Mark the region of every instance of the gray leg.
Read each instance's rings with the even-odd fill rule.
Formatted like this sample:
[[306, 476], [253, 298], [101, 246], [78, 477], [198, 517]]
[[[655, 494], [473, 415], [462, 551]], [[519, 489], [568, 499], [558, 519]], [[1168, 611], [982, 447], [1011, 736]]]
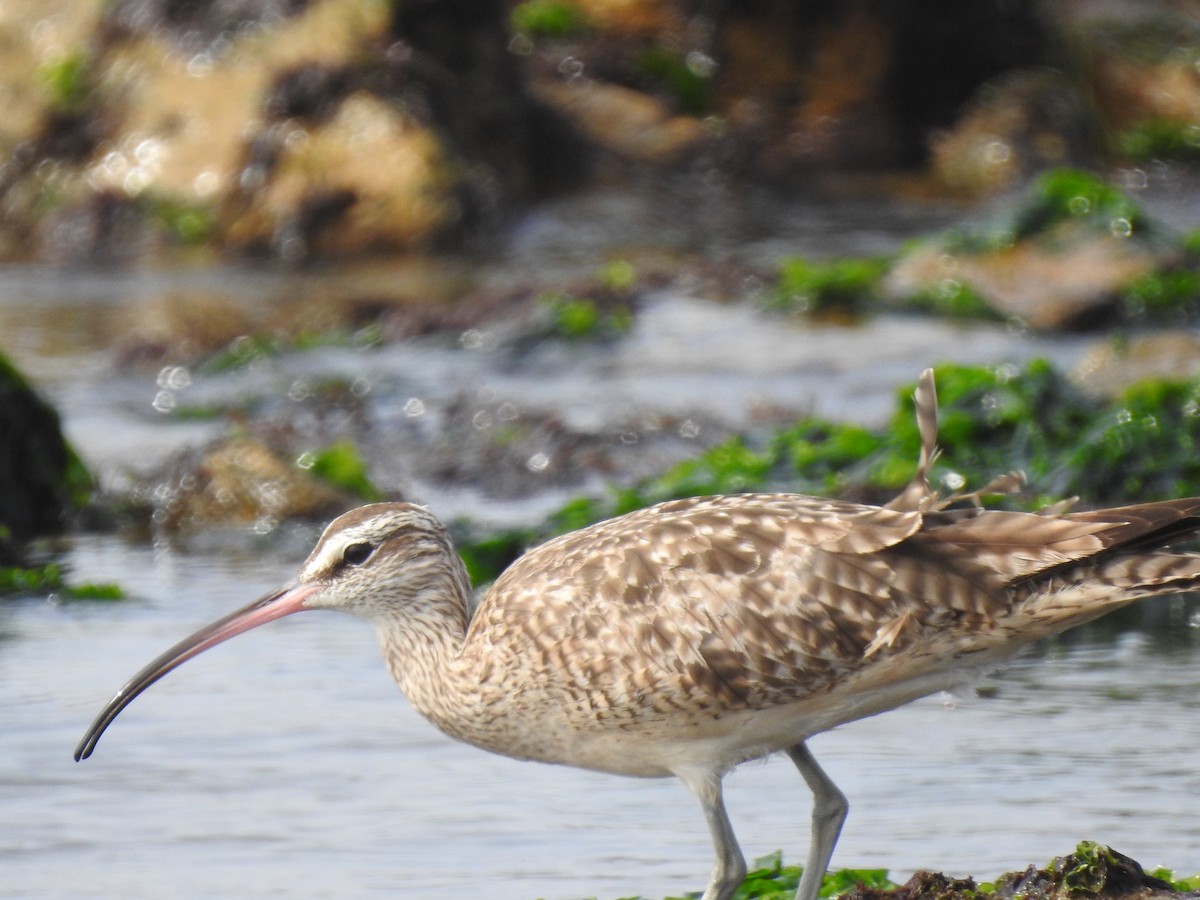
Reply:
[[746, 864], [735, 837], [724, 804], [720, 776], [709, 775], [683, 779], [700, 802], [709, 828], [715, 851], [716, 858], [711, 878], [701, 900], [729, 900], [745, 878]]
[[849, 807], [846, 798], [817, 763], [803, 742], [787, 750], [789, 755], [797, 767], [813, 794], [812, 830], [809, 853], [795, 900], [817, 900], [823, 878], [826, 872]]

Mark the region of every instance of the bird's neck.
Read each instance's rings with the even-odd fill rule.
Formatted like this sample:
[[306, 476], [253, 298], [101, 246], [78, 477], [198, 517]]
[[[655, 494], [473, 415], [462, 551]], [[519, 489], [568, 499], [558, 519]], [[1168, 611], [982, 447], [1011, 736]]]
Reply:
[[420, 593], [404, 602], [404, 608], [391, 615], [376, 618], [375, 625], [385, 659], [392, 676], [415, 708], [440, 727], [455, 706], [454, 697], [460, 690], [459, 680], [463, 674], [459, 654], [468, 628], [470, 595], [469, 579], [461, 561], [455, 556], [451, 564], [434, 573], [423, 583]]

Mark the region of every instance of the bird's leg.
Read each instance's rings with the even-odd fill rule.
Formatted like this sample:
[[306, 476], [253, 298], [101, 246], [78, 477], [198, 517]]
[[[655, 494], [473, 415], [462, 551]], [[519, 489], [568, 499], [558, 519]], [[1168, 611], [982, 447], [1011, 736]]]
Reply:
[[709, 828], [716, 855], [712, 876], [701, 900], [729, 900], [745, 878], [747, 870], [745, 860], [735, 837], [724, 805], [721, 778], [711, 773], [705, 773], [696, 777], [683, 776], [683, 780], [700, 802]]
[[812, 831], [808, 856], [795, 900], [817, 900], [820, 889], [849, 807], [844, 795], [820, 767], [804, 743], [800, 743], [789, 749], [788, 754], [796, 765], [813, 794]]

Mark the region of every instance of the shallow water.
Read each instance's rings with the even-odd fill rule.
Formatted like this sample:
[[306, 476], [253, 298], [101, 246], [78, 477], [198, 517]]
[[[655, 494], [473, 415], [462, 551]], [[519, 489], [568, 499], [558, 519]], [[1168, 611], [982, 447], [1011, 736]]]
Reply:
[[[65, 543], [64, 558], [76, 581], [118, 581], [133, 597], [122, 603], [5, 602], [0, 612], [0, 895], [16, 897], [449, 897], [546, 898], [657, 896], [702, 887], [711, 863], [707, 834], [693, 799], [674, 781], [639, 781], [504, 760], [446, 740], [410, 709], [392, 685], [365, 624], [334, 615], [296, 616], [217, 648], [167, 677], [121, 715], [91, 759], [76, 765], [70, 752], [99, 708], [128, 677], [178, 638], [287, 579], [316, 534], [301, 527], [282, 535], [204, 534], [178, 544], [130, 544], [115, 536], [81, 536]], [[1200, 827], [1192, 809], [1200, 787], [1200, 653], [1160, 645], [1136, 633], [1112, 643], [1059, 643], [985, 680], [996, 696], [938, 696], [813, 739], [812, 749], [850, 798], [852, 810], [833, 865], [887, 867], [899, 878], [918, 866], [986, 877], [1070, 851], [1081, 838], [1106, 842], [1147, 864], [1200, 872]], [[649, 299], [629, 337], [604, 348], [513, 359], [483, 340], [475, 351], [422, 340], [368, 351], [328, 348], [194, 380], [183, 399], [195, 403], [250, 396], [278, 404], [298, 378], [335, 373], [368, 380], [375, 419], [386, 428], [414, 396], [432, 409], [456, 392], [486, 392], [599, 434], [636, 411], [685, 417], [699, 409], [716, 428], [743, 429], [769, 408], [877, 424], [890, 412], [896, 389], [936, 360], [995, 363], [1045, 355], [1069, 367], [1087, 341], [1030, 336], [993, 325], [953, 326], [927, 319], [879, 318], [853, 328], [767, 317], [747, 304], [717, 304], [679, 285]], [[155, 373], [114, 368], [113, 351], [138, 297], [208, 286], [259, 303], [297, 286], [296, 274], [227, 270], [186, 273], [97, 273], [14, 269], [0, 272], [0, 344], [61, 407], [69, 435], [108, 485], [226, 430], [226, 423], [169, 421], [154, 411]], [[516, 231], [508, 265], [514, 268], [554, 264], [585, 269], [654, 233], [670, 249], [689, 245], [689, 237], [632, 214], [620, 197], [603, 196], [541, 211]], [[831, 215], [803, 208], [732, 244], [745, 257], [885, 251], [947, 216], [914, 217], [853, 203]], [[804, 859], [809, 795], [786, 759], [742, 768], [727, 781], [731, 816], [749, 857], [782, 848], [789, 862]], [[552, 486], [502, 503], [481, 488], [418, 482], [407, 486], [442, 515], [528, 522], [580, 489]]]
[[[711, 862], [699, 809], [675, 781], [634, 780], [506, 760], [445, 739], [410, 709], [389, 681], [367, 625], [332, 613], [293, 617], [221, 646], [167, 677], [125, 711], [87, 762], [73, 763], [71, 749], [102, 704], [127, 677], [181, 636], [287, 578], [289, 567], [277, 552], [203, 553], [129, 546], [114, 538], [84, 538], [68, 554], [78, 578], [121, 581], [138, 595], [122, 604], [24, 602], [0, 606], [0, 797], [0, 871], [5, 897], [371, 896], [545, 898], [658, 896], [702, 885]], [[901, 878], [916, 865], [987, 877], [1065, 852], [1082, 838], [1104, 841], [1148, 864], [1200, 872], [1200, 825], [1191, 811], [1200, 783], [1196, 748], [1200, 654], [1165, 651], [1135, 633], [1113, 644], [1057, 645], [984, 680], [997, 694], [984, 700], [968, 687], [814, 738], [812, 748], [852, 802], [834, 865], [888, 867]], [[748, 856], [783, 848], [787, 859], [801, 861], [807, 839], [808, 794], [787, 760], [744, 766], [726, 782], [731, 815]]]

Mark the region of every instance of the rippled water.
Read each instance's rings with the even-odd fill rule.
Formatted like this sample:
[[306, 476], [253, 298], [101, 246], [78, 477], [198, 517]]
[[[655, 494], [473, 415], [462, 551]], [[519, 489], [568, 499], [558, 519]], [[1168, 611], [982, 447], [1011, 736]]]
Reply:
[[[118, 581], [134, 598], [121, 603], [5, 602], [0, 609], [0, 895], [16, 897], [450, 897], [553, 898], [656, 896], [702, 887], [711, 863], [707, 833], [693, 799], [674, 781], [638, 781], [505, 760], [449, 741], [415, 715], [389, 680], [366, 624], [332, 614], [293, 617], [219, 647], [168, 676], [122, 714], [90, 761], [74, 764], [71, 750], [103, 703], [130, 675], [180, 637], [288, 578], [316, 534], [296, 532], [267, 539], [205, 534], [181, 546], [132, 544], [110, 535], [69, 540], [63, 553], [76, 581]], [[851, 799], [851, 813], [833, 865], [888, 867], [900, 878], [916, 866], [987, 877], [1067, 852], [1082, 838], [1106, 842], [1147, 864], [1200, 872], [1200, 826], [1193, 810], [1200, 791], [1200, 655], [1131, 634], [1114, 643], [1058, 643], [987, 678], [988, 696], [935, 697], [813, 739], [812, 749]], [[923, 319], [879, 318], [859, 327], [818, 326], [766, 317], [745, 305], [721, 305], [679, 287], [650, 298], [631, 335], [602, 352], [516, 361], [423, 341], [366, 352], [332, 348], [202, 380], [190, 400], [282, 395], [296, 378], [314, 370], [370, 379], [377, 411], [452, 390], [484, 389], [589, 428], [640, 409], [683, 415], [700, 406], [736, 430], [765, 405], [875, 423], [891, 409], [895, 390], [934, 360], [993, 362], [1047, 355], [1067, 367], [1079, 356], [1084, 340], [1036, 338], [994, 326], [958, 327]], [[246, 272], [120, 274], [0, 271], [0, 343], [61, 406], [69, 434], [109, 484], [119, 482], [130, 460], [145, 464], [225, 430], [224, 423], [165, 422], [152, 409], [154, 374], [115, 370], [111, 350], [121, 339], [121, 307], [133, 297], [207, 280], [250, 297], [280, 290], [278, 277]], [[748, 856], [782, 848], [790, 861], [801, 861], [808, 842], [809, 795], [786, 759], [744, 767], [727, 780], [730, 813]], [[921, 226], [864, 207], [822, 226], [808, 215], [739, 248], [746, 254], [884, 251]], [[580, 247], [637, 239], [655, 224], [604, 228], [603, 216], [552, 212], [518, 233], [512, 265], [575, 264]], [[442, 514], [526, 519], [561, 499], [550, 491], [518, 504], [431, 483], [420, 496]]]

